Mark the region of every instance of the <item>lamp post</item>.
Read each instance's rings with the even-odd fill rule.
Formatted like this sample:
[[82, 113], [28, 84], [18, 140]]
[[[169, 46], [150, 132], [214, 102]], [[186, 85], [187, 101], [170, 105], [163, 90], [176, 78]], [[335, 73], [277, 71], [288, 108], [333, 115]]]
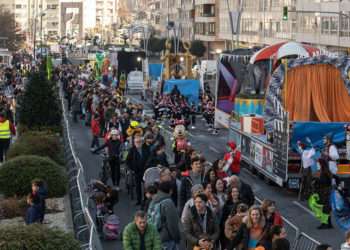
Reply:
[[43, 47], [42, 49], [43, 41], [43, 37], [42, 26], [42, 22], [43, 16], [47, 15], [44, 13], [44, 10], [40, 15], [40, 40], [41, 54], [43, 51]]

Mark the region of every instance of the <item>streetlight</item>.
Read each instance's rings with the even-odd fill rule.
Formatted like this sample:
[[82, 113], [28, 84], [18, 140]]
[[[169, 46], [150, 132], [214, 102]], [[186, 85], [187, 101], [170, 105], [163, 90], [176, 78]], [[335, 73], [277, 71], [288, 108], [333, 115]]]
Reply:
[[180, 62], [184, 62], [184, 57], [181, 56], [180, 58]]
[[137, 57], [137, 61], [140, 62], [141, 62], [142, 58], [141, 60], [141, 57]]

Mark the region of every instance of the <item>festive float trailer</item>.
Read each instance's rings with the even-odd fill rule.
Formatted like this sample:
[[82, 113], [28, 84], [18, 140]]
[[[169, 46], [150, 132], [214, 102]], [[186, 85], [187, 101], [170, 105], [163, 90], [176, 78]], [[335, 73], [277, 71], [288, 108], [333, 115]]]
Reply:
[[346, 129], [350, 121], [350, 82], [349, 75], [350, 59], [346, 57], [338, 58], [332, 58], [324, 56], [295, 59], [283, 62], [273, 73], [266, 92], [264, 116], [247, 117], [243, 116], [239, 121], [230, 119], [230, 140], [235, 140], [241, 149], [243, 161], [249, 166], [279, 185], [294, 189], [300, 188], [300, 157], [296, 150], [297, 141], [305, 142], [306, 138], [310, 138], [315, 148], [321, 152], [324, 151], [323, 136], [331, 134], [339, 152], [340, 158], [337, 162], [338, 166], [338, 176], [348, 182], [350, 174], [349, 133]]

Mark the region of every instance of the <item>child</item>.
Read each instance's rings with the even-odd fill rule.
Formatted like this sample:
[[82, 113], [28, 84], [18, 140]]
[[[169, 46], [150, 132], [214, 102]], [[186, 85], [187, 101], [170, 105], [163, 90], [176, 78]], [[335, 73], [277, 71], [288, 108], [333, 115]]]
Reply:
[[108, 187], [107, 190], [106, 195], [103, 201], [105, 206], [108, 211], [108, 213], [112, 214], [113, 212], [114, 205], [119, 201], [119, 195], [118, 191], [113, 189], [110, 187]]
[[36, 179], [32, 181], [32, 194], [34, 197], [34, 198], [38, 200], [38, 204], [40, 209], [41, 209], [41, 215], [40, 222], [42, 223], [44, 219], [45, 211], [46, 207], [46, 203], [45, 201], [47, 197], [48, 193], [47, 189], [46, 189], [43, 181], [38, 179]]
[[40, 204], [38, 196], [36, 196], [31, 193], [27, 197], [27, 203], [29, 206], [26, 212], [25, 221], [26, 224], [29, 225], [35, 223], [42, 223], [41, 219], [42, 219], [43, 216], [41, 211]]

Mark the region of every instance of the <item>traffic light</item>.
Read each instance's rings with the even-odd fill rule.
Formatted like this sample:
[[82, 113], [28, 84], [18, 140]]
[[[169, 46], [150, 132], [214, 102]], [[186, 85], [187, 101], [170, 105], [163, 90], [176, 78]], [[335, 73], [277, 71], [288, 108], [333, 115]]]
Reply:
[[283, 19], [284, 21], [288, 20], [288, 6], [284, 6], [283, 9]]

